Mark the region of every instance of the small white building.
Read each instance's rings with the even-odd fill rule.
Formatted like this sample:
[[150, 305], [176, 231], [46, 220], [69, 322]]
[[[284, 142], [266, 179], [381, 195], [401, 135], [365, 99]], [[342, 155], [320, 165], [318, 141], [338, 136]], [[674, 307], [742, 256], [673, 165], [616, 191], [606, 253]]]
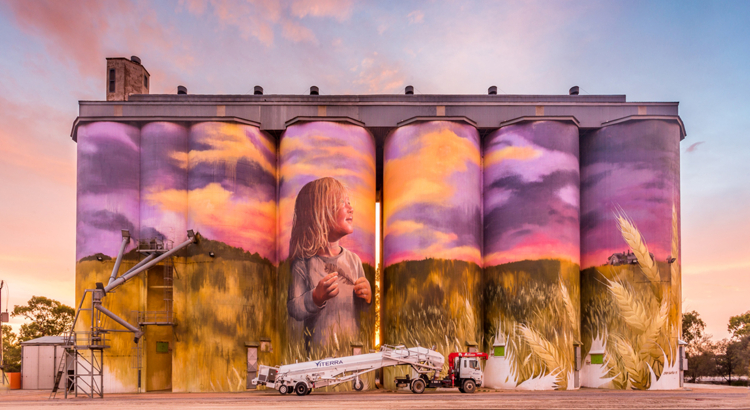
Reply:
[[[22, 380], [22, 389], [29, 390], [52, 390], [54, 383], [55, 373], [62, 357], [65, 353], [63, 346], [64, 342], [64, 336], [45, 336], [39, 338], [27, 341], [21, 343], [22, 349], [22, 364], [21, 368]], [[61, 378], [61, 383], [64, 379], [65, 378]]]

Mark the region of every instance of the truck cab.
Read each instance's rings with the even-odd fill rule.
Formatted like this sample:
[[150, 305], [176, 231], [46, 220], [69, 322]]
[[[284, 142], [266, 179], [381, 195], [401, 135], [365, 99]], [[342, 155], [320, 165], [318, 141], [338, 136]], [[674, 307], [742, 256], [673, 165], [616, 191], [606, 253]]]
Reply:
[[458, 387], [462, 393], [473, 393], [477, 387], [482, 385], [483, 381], [483, 373], [480, 362], [480, 358], [486, 360], [488, 356], [486, 353], [472, 352], [455, 352], [449, 354], [449, 368], [448, 375], [451, 380], [453, 386]]
[[475, 381], [476, 386], [481, 386], [483, 379], [483, 373], [478, 358], [474, 357], [457, 357], [456, 369], [458, 369], [458, 379], [462, 380], [471, 379]]

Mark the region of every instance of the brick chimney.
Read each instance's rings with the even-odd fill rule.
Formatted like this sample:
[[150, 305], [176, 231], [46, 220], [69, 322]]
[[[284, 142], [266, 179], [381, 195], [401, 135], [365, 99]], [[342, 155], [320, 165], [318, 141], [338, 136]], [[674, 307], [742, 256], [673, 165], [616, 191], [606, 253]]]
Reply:
[[137, 56], [133, 56], [129, 59], [120, 57], [112, 58], [107, 58], [106, 87], [106, 101], [127, 101], [129, 96], [133, 94], [149, 94], [150, 80], [150, 75]]

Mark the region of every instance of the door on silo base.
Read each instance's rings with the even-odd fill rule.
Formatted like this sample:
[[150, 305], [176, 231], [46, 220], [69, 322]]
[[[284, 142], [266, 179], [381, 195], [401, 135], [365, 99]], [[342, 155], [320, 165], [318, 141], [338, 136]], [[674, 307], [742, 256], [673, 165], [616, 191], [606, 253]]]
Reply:
[[258, 363], [258, 348], [249, 346], [247, 349], [247, 376], [246, 389], [256, 389], [258, 385], [254, 385], [250, 382], [257, 377]]
[[163, 265], [157, 265], [147, 271], [147, 291], [146, 312], [140, 320], [145, 324], [145, 336], [143, 341], [145, 349], [145, 383], [146, 391], [172, 391], [172, 352], [174, 345], [174, 333], [171, 324], [171, 315], [167, 313], [172, 310], [171, 293], [171, 270], [167, 271]]

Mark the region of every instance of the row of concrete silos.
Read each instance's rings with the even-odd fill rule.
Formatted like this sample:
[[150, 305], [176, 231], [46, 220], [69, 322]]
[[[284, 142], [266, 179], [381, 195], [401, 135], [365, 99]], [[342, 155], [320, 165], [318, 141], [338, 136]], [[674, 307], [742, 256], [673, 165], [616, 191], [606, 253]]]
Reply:
[[[641, 272], [599, 259], [612, 248], [623, 248], [622, 232], [611, 215], [627, 216], [634, 226], [643, 220], [659, 243], [647, 242], [656, 249], [674, 249], [673, 226], [679, 210], [675, 162], [680, 132], [664, 121], [642, 121], [610, 126], [583, 136], [571, 120], [523, 122], [505, 126], [480, 139], [478, 131], [467, 123], [440, 121], [416, 123], [395, 129], [385, 140], [383, 190], [383, 277], [382, 343], [433, 346], [444, 353], [475, 348], [492, 352], [487, 368], [487, 386], [515, 388], [573, 388], [581, 384], [650, 387], [627, 376], [618, 376], [621, 340], [640, 340], [647, 336], [670, 351], [676, 333], [643, 325], [652, 333], [624, 334], [615, 330], [632, 328], [607, 295], [617, 283], [636, 295], [649, 290], [656, 296], [638, 302], [660, 313], [665, 295], [679, 286], [679, 273], [665, 274], [676, 265], [656, 266], [664, 280], [645, 287]], [[362, 275], [374, 288], [376, 172], [375, 141], [366, 129], [356, 125], [321, 121], [290, 125], [281, 137], [277, 153], [272, 139], [255, 126], [221, 123], [150, 123], [138, 128], [116, 123], [93, 123], [79, 129], [78, 290], [107, 273], [89, 258], [98, 253], [110, 254], [119, 242], [119, 229], [128, 226], [142, 238], [159, 237], [179, 243], [187, 227], [201, 232], [206, 240], [177, 260], [173, 299], [174, 333], [155, 330], [152, 339], [169, 339], [174, 344], [171, 375], [151, 371], [152, 389], [168, 384], [174, 391], [237, 390], [244, 386], [226, 378], [225, 374], [245, 375], [247, 341], [268, 341], [260, 360], [272, 363], [345, 354], [374, 348], [375, 301], [356, 297], [329, 299], [322, 314], [293, 291], [295, 279], [314, 280], [314, 275], [289, 260], [295, 202], [303, 185], [329, 177], [343, 183], [355, 213], [353, 230], [340, 244], [360, 258]], [[675, 218], [654, 217], [650, 208], [627, 209], [628, 202], [618, 202], [621, 182], [633, 179], [631, 196], [675, 202]], [[166, 308], [159, 295], [146, 292], [121, 303], [120, 309], [147, 311]], [[653, 354], [634, 364], [621, 364], [627, 375], [648, 366], [661, 374], [672, 358]], [[642, 187], [642, 169], [651, 168], [672, 179], [670, 187]], [[131, 383], [133, 374], [123, 363], [111, 385]], [[342, 269], [341, 288], [349, 292], [357, 278]], [[612, 359], [591, 364], [587, 352], [600, 350]], [[148, 274], [147, 281], [164, 288], [162, 273]], [[679, 308], [679, 297], [669, 299], [670, 321]], [[593, 370], [576, 363], [576, 347], [581, 344], [581, 362], [589, 361]], [[144, 367], [163, 368], [156, 354]], [[630, 139], [643, 143], [647, 144], [631, 150]], [[586, 268], [578, 281], [581, 254]]]

